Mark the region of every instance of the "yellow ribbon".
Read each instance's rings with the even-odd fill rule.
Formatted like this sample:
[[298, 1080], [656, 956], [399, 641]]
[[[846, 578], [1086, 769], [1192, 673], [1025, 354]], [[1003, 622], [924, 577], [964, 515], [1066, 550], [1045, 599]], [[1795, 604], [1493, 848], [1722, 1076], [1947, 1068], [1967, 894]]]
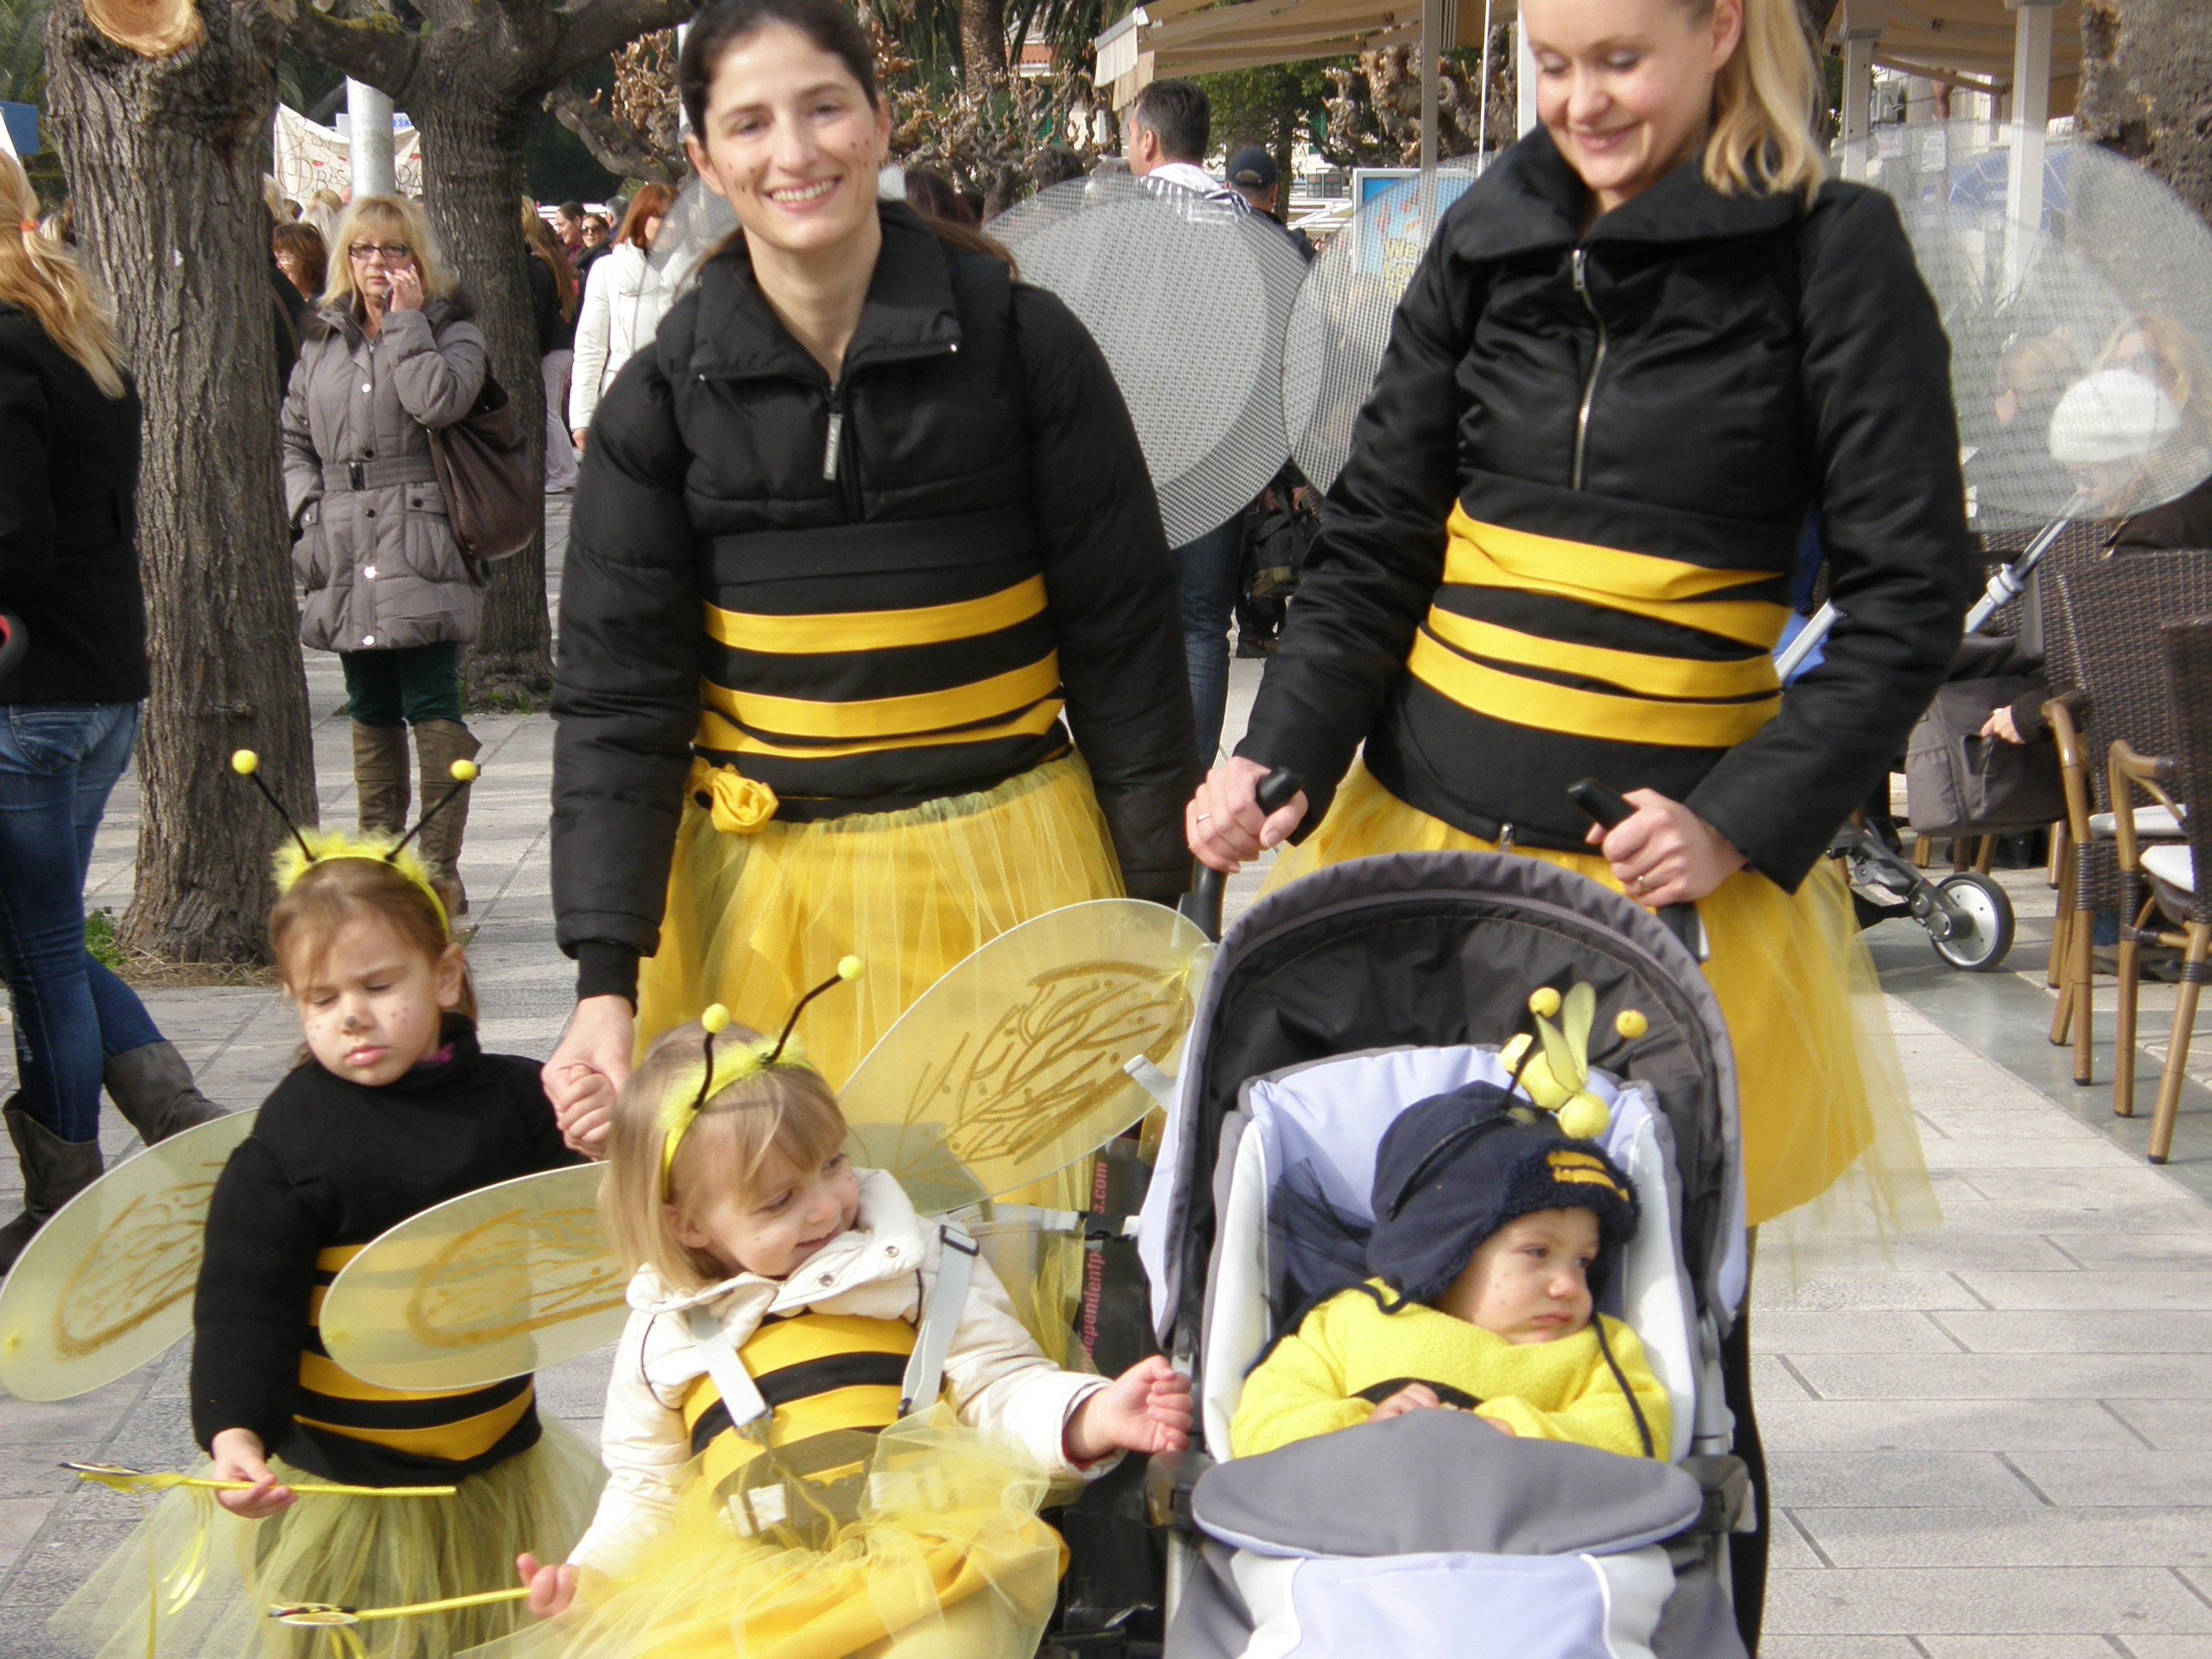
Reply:
[[707, 793], [712, 822], [717, 832], [732, 835], [752, 835], [774, 819], [781, 801], [773, 788], [764, 781], [744, 775], [733, 768], [712, 766], [702, 761], [695, 761], [689, 784], [691, 794]]

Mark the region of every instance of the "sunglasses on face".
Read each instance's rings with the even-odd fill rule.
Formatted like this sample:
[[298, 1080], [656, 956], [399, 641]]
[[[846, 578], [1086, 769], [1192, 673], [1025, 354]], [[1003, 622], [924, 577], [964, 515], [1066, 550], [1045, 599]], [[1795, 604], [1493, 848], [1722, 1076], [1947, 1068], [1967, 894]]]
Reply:
[[382, 244], [353, 244], [348, 250], [351, 260], [365, 263], [380, 254], [387, 263], [395, 264], [410, 259], [412, 251], [410, 245], [403, 243]]

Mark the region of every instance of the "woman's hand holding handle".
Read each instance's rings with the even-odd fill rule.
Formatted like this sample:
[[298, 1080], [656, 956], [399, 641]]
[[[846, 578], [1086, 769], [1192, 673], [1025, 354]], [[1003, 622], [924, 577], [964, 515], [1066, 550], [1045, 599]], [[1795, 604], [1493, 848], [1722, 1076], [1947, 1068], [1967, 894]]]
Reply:
[[1224, 875], [1234, 873], [1241, 864], [1281, 843], [1300, 825], [1308, 810], [1308, 798], [1299, 787], [1286, 802], [1260, 799], [1261, 783], [1271, 776], [1271, 769], [1243, 757], [1233, 757], [1211, 769], [1186, 809], [1187, 842], [1194, 857], [1206, 866]]

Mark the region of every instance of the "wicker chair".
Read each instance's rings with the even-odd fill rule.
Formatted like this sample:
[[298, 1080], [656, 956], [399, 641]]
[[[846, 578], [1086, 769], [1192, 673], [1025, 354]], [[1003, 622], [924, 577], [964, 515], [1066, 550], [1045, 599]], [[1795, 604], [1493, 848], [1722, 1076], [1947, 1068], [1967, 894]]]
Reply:
[[[2134, 1037], [2138, 988], [2136, 956], [2142, 943], [2159, 943], [2183, 951], [2183, 968], [2167, 1058], [2160, 1080], [2148, 1155], [2153, 1164], [2168, 1161], [2202, 985], [2212, 978], [2212, 616], [2161, 627], [2178, 750], [2171, 757], [2145, 757], [2124, 743], [2113, 744], [2108, 764], [2112, 796], [2126, 804], [2138, 789], [2179, 817], [2186, 828], [2185, 840], [2143, 842], [2134, 833], [2130, 812], [2120, 813], [2116, 840], [2123, 893], [2116, 1099], [2132, 1095]], [[2154, 909], [2180, 931], [2160, 927], [2148, 913]]]
[[[2059, 915], [2066, 931], [2064, 983], [2050, 1034], [2054, 1044], [2073, 1040], [2073, 1080], [2084, 1086], [2093, 1081], [2093, 935], [2095, 913], [2123, 905], [2111, 778], [2101, 753], [2115, 742], [2124, 742], [2140, 756], [2163, 757], [2176, 753], [2177, 741], [2157, 630], [2160, 623], [2212, 611], [2212, 556], [2197, 550], [2131, 553], [2081, 571], [2057, 573], [2053, 583], [2078, 696], [2054, 698], [2045, 708], [2058, 748], [2068, 804], [2069, 860], [2062, 875]], [[2178, 836], [2179, 827], [2164, 807], [2135, 807], [2129, 820], [2136, 836]], [[2132, 1098], [2116, 1097], [2115, 1110], [2131, 1115]]]

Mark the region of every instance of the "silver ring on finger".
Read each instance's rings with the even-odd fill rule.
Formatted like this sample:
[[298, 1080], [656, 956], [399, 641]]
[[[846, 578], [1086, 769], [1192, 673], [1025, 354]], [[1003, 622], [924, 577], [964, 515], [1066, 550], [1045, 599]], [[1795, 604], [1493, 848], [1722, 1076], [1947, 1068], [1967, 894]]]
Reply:
[[1201, 813], [1197, 816], [1197, 822], [1205, 822], [1209, 821], [1212, 816], [1210, 813]]

